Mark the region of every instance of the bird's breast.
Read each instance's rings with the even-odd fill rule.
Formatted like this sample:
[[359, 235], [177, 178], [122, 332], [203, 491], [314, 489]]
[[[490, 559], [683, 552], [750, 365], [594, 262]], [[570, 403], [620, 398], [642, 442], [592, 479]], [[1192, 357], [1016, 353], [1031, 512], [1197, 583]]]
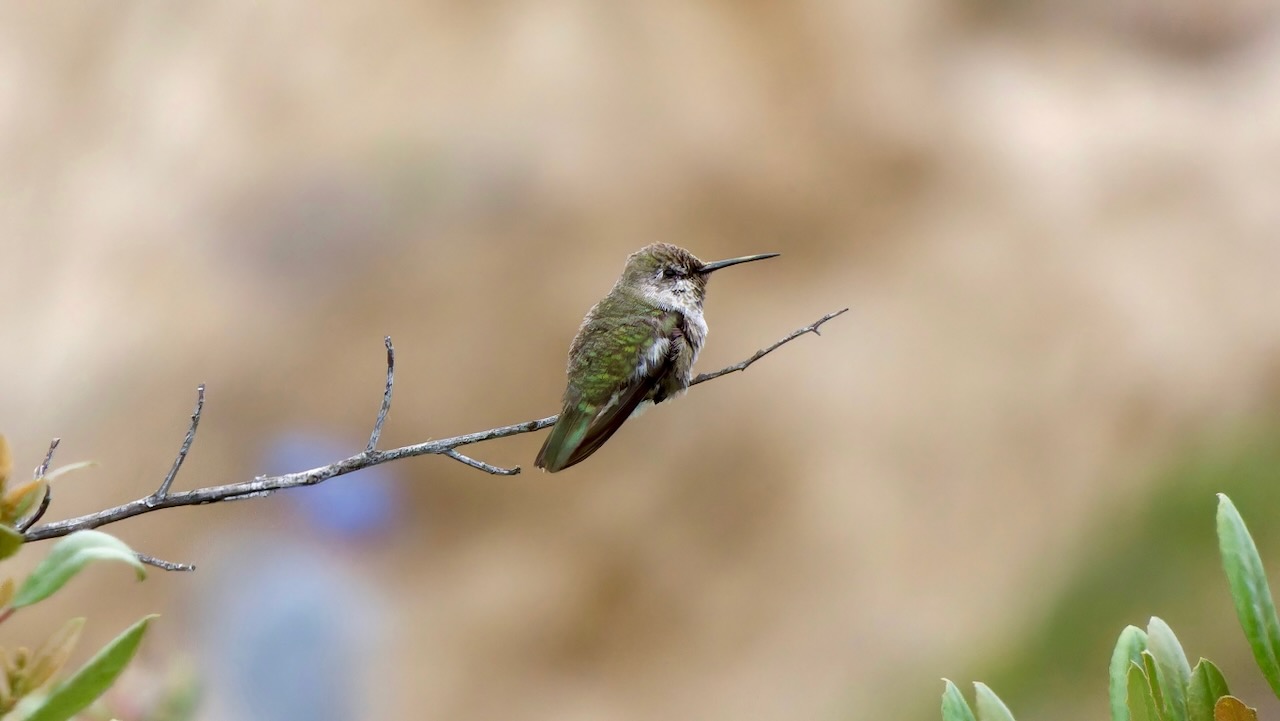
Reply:
[[684, 312], [686, 335], [695, 360], [703, 345], [708, 332], [708, 328], [701, 309], [695, 308]]

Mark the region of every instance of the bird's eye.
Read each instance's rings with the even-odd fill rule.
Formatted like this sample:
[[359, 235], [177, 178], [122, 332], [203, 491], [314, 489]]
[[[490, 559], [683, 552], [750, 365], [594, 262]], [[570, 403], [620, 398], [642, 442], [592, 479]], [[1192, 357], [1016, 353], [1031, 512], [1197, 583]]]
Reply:
[[663, 269], [662, 274], [663, 278], [673, 278], [685, 276], [684, 270], [674, 266], [668, 266]]

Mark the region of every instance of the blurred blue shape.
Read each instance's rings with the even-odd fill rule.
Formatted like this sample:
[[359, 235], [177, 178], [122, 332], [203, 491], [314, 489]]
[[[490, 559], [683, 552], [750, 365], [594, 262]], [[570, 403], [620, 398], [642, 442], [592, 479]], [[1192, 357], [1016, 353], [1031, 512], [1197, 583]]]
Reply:
[[[279, 495], [280, 500], [295, 509], [305, 525], [287, 532], [217, 539], [196, 610], [202, 635], [201, 654], [213, 700], [234, 718], [255, 721], [348, 721], [369, 717], [367, 674], [383, 641], [379, 625], [388, 611], [374, 588], [368, 588], [346, 565], [352, 557], [339, 551], [349, 547], [349, 541], [384, 536], [400, 518], [397, 476], [384, 466], [327, 480], [316, 486], [292, 489]], [[268, 446], [262, 463], [267, 474], [305, 471], [352, 455], [356, 443], [315, 431], [295, 431], [276, 436]]]
[[[380, 535], [392, 529], [399, 519], [400, 502], [398, 480], [390, 466], [384, 465], [333, 478], [315, 486], [288, 490], [282, 494], [299, 512], [308, 525], [323, 535], [336, 535], [343, 538], [360, 539]], [[321, 433], [297, 431], [284, 434], [272, 441], [265, 453], [264, 466], [268, 474], [297, 472], [325, 465], [349, 456], [358, 450], [349, 439], [345, 441]]]
[[221, 546], [197, 610], [203, 635], [202, 654], [215, 699], [236, 717], [256, 721], [350, 721], [368, 716], [367, 674], [379, 644], [378, 622], [386, 610], [357, 579], [316, 545], [281, 535], [241, 539], [231, 547]]

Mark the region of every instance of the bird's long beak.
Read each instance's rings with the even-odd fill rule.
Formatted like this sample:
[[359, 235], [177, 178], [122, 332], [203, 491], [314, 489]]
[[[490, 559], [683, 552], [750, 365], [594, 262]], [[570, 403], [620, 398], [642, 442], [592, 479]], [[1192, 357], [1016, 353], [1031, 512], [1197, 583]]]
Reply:
[[699, 269], [698, 273], [705, 274], [717, 270], [738, 264], [767, 259], [779, 256], [779, 253], [768, 253], [734, 258], [706, 263]]

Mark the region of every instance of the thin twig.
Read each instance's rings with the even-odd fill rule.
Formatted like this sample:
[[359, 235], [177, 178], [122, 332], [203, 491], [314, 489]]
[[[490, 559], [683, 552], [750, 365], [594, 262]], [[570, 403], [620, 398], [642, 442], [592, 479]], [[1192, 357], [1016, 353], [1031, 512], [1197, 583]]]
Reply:
[[137, 558], [143, 563], [168, 571], [190, 572], [195, 570], [195, 566], [191, 564], [172, 562], [150, 556], [140, 553], [136, 553]]
[[[248, 481], [149, 496], [111, 508], [69, 519], [44, 524], [25, 532], [24, 541], [31, 542], [60, 537], [81, 529], [96, 528], [164, 508], [209, 504], [227, 500], [268, 494], [283, 489], [316, 484], [326, 480], [385, 463], [412, 457], [428, 455], [447, 455], [489, 473], [491, 468], [508, 475], [517, 469], [503, 469], [471, 459], [454, 450], [462, 446], [536, 431], [554, 425], [558, 417], [553, 416], [383, 451], [371, 449], [331, 464], [303, 471], [272, 476], [261, 476]], [[822, 324], [843, 313], [845, 309], [824, 316], [814, 323], [797, 330], [742, 362], [695, 378], [691, 384], [699, 384], [745, 368], [787, 343], [807, 333], [816, 333]], [[189, 435], [194, 433], [194, 422]]]
[[150, 497], [150, 501], [157, 502], [162, 500], [168, 496], [171, 486], [177, 475], [192, 445], [202, 413], [205, 397], [205, 384], [200, 384], [197, 388], [197, 402], [184, 440], [170, 470], [155, 493]]
[[391, 406], [394, 378], [394, 350], [391, 337], [386, 335], [384, 342], [386, 350], [387, 368], [385, 386], [382, 402], [366, 449], [366, 453], [375, 450]]
[[24, 533], [43, 517], [48, 509], [51, 502], [51, 486], [46, 482], [44, 489], [42, 500], [32, 515], [15, 525], [15, 529], [20, 533]]
[[518, 466], [510, 468], [506, 468], [492, 465], [467, 456], [453, 449], [449, 449], [443, 454], [449, 457], [473, 468], [495, 475], [518, 475], [522, 469]]
[[[15, 529], [20, 533], [24, 533], [42, 518], [49, 508], [51, 501], [51, 485], [46, 482], [41, 502], [34, 512], [28, 517], [15, 525]], [[53, 438], [46, 454], [41, 463], [34, 471], [34, 478], [38, 480], [42, 478], [48, 473], [54, 453], [60, 443], [61, 438]]]
[[34, 479], [40, 479], [46, 475], [51, 464], [53, 456], [60, 443], [61, 438], [54, 438], [51, 442], [46, 454], [41, 464], [34, 470]]
[[845, 308], [828, 314], [811, 324], [796, 330], [769, 346], [758, 351], [750, 357], [738, 363], [713, 372], [698, 375], [690, 382], [690, 386], [706, 382], [730, 373], [743, 371], [755, 362], [784, 345], [806, 334], [811, 333], [821, 336], [819, 329], [821, 325], [849, 310], [849, 308]]

